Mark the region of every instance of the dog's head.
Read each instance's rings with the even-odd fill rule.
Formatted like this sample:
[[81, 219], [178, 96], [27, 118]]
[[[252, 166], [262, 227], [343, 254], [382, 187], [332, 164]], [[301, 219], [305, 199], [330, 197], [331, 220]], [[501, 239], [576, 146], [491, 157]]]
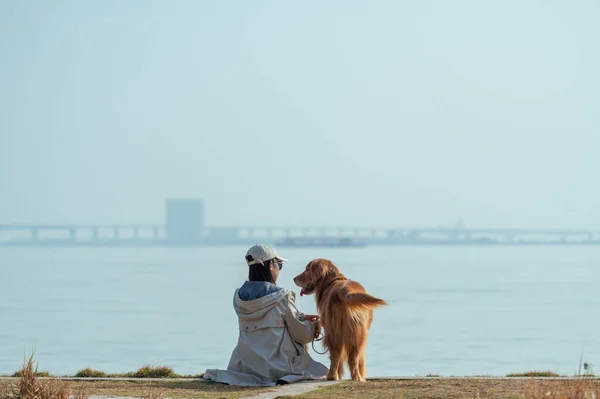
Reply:
[[297, 286], [301, 288], [300, 296], [314, 294], [316, 288], [322, 285], [329, 280], [333, 278], [341, 275], [340, 271], [330, 260], [324, 259], [315, 259], [307, 264], [305, 271], [294, 278], [294, 281]]

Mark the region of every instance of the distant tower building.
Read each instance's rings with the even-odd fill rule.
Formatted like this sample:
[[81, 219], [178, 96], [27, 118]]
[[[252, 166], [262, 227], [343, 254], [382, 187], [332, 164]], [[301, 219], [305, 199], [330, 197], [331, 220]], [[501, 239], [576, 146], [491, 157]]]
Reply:
[[168, 199], [165, 204], [166, 228], [166, 240], [173, 243], [191, 243], [201, 240], [204, 228], [204, 201], [201, 199]]

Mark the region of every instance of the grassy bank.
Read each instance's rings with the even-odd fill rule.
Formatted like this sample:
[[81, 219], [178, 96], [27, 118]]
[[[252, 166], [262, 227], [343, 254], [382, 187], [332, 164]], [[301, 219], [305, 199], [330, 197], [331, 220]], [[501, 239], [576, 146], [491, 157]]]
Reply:
[[[600, 382], [595, 379], [542, 380], [538, 379], [492, 378], [423, 378], [411, 380], [372, 380], [366, 383], [357, 383], [346, 381], [336, 385], [320, 388], [308, 393], [293, 397], [297, 399], [437, 399], [585, 399], [600, 398]], [[87, 395], [124, 396], [147, 398], [220, 398], [235, 399], [258, 394], [262, 392], [273, 390], [273, 388], [251, 388], [235, 387], [198, 380], [176, 381], [166, 379], [162, 381], [137, 380], [133, 381], [70, 381], [68, 389], [74, 395], [74, 399], [86, 399]], [[0, 381], [0, 398], [4, 398], [1, 392], [13, 389], [17, 381]], [[66, 396], [42, 396], [29, 397], [33, 399], [66, 399]], [[280, 396], [280, 399], [291, 397]], [[26, 396], [16, 396], [22, 399]]]
[[[138, 381], [103, 380], [97, 381], [56, 381], [52, 383], [57, 387], [54, 395], [46, 395], [42, 393], [32, 396], [13, 395], [13, 399], [67, 399], [67, 393], [73, 395], [73, 399], [85, 399], [90, 395], [139, 397], [149, 399], [172, 398], [187, 398], [194, 399], [217, 398], [236, 399], [261, 393], [273, 388], [256, 388], [234, 387], [201, 380], [175, 381], [166, 379], [162, 381], [150, 381], [142, 379]], [[14, 380], [0, 380], [0, 399], [7, 399], [19, 383]], [[49, 380], [41, 380], [39, 384], [47, 384]], [[66, 383], [66, 387], [61, 390], [62, 382]]]
[[[431, 374], [427, 376], [408, 379], [372, 379], [367, 383], [356, 383], [347, 380], [339, 384], [317, 389], [311, 392], [293, 397], [299, 399], [373, 399], [377, 398], [438, 399], [482, 398], [500, 399], [600, 399], [600, 380], [591, 373], [591, 368], [586, 365], [582, 374], [581, 367], [574, 377], [559, 377], [553, 371], [531, 371], [511, 374], [506, 377], [441, 377]], [[180, 376], [167, 366], [145, 366], [134, 372], [119, 374], [107, 374], [100, 371], [87, 368], [79, 371], [76, 376], [88, 378], [88, 380], [68, 380], [52, 377], [46, 372], [39, 372], [32, 356], [24, 361], [23, 366], [11, 379], [0, 380], [0, 399], [87, 399], [89, 395], [141, 397], [149, 399], [170, 398], [220, 398], [235, 399], [273, 390], [277, 388], [252, 388], [236, 387], [209, 382], [199, 378], [173, 379]], [[128, 377], [127, 381], [104, 379], [111, 377]]]
[[[400, 380], [372, 380], [365, 384], [351, 382], [347, 382], [318, 389], [302, 395], [293, 396], [294, 399], [460, 399], [464, 398], [475, 399], [592, 399], [600, 398], [600, 381], [591, 378], [562, 380], [547, 380], [503, 378], [480, 378], [476, 379], [462, 378], [432, 378], [430, 379]], [[281, 396], [280, 399], [285, 399], [293, 397]]]
[[[253, 388], [233, 387], [221, 384], [212, 383], [198, 378], [191, 378], [187, 381], [179, 379], [173, 380], [177, 376], [169, 367], [160, 367], [144, 366], [135, 372], [123, 374], [118, 374], [113, 376], [133, 378], [137, 380], [71, 380], [48, 376], [50, 373], [38, 371], [33, 355], [25, 360], [21, 369], [13, 374], [13, 378], [0, 380], [0, 399], [87, 399], [89, 395], [118, 396], [129, 396], [149, 399], [170, 398], [221, 398], [234, 399], [254, 395], [271, 389], [269, 388]], [[79, 371], [79, 377], [92, 378], [106, 378], [111, 376], [93, 369], [85, 369]], [[148, 378], [159, 378], [162, 380], [148, 380]]]

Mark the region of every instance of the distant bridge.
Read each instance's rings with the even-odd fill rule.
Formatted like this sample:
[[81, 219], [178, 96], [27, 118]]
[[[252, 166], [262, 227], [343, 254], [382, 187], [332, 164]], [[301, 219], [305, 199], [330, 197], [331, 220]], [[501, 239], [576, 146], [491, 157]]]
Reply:
[[455, 228], [437, 227], [397, 228], [383, 227], [379, 228], [349, 227], [300, 226], [292, 227], [257, 226], [245, 227], [205, 227], [198, 238], [184, 242], [169, 240], [164, 225], [138, 224], [115, 225], [69, 224], [0, 224], [0, 246], [131, 246], [178, 245], [216, 245], [251, 244], [260, 240], [274, 242], [287, 238], [306, 237], [322, 238], [320, 237], [351, 237], [369, 244], [378, 245], [459, 244], [499, 244], [508, 245], [531, 244], [600, 244], [600, 230], [570, 229], [500, 228]]

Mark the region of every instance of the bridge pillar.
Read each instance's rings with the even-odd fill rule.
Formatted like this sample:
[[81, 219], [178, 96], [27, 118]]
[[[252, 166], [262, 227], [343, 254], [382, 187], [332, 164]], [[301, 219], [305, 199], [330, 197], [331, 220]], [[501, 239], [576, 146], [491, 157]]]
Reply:
[[95, 227], [92, 230], [93, 239], [96, 241], [100, 240], [99, 239], [99, 228]]
[[114, 231], [113, 236], [114, 240], [118, 240], [119, 238], [119, 228], [118, 226], [114, 226]]
[[32, 240], [37, 241], [39, 238], [39, 229], [37, 228], [33, 228], [31, 231]]
[[134, 227], [134, 238], [135, 240], [139, 240], [140, 238], [140, 228], [136, 227]]
[[69, 240], [71, 241], [75, 241], [77, 236], [77, 229], [72, 227], [73, 228], [69, 228]]
[[391, 238], [395, 236], [397, 233], [397, 231], [395, 230], [389, 229], [385, 231], [385, 235], [387, 238]]
[[409, 230], [406, 235], [413, 241], [418, 241], [420, 238], [420, 232], [416, 230]]
[[159, 228], [155, 227], [154, 229], [153, 227], [153, 234], [152, 238], [155, 240], [158, 240], [159, 236]]

